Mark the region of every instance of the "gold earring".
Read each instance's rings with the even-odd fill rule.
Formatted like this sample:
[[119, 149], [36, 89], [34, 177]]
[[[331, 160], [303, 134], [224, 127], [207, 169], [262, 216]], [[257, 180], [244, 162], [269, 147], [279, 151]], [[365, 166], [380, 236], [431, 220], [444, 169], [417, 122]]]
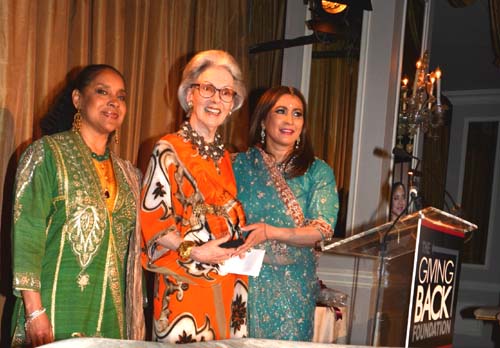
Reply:
[[115, 144], [117, 144], [118, 146], [119, 142], [119, 129], [116, 129], [115, 132], [114, 136], [114, 140]]
[[295, 149], [298, 149], [300, 144], [300, 137], [296, 140]]
[[78, 109], [74, 116], [74, 119], [72, 125], [73, 131], [78, 132], [80, 131], [82, 122], [82, 117], [79, 109]]
[[265, 134], [265, 129], [266, 128], [262, 127], [260, 135], [261, 137], [261, 143], [263, 146], [265, 142], [266, 132]]

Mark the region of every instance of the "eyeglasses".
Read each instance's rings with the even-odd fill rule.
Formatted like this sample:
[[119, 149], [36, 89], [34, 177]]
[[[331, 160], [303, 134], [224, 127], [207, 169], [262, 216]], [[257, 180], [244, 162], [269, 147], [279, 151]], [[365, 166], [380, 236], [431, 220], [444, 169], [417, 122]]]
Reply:
[[200, 95], [204, 98], [210, 98], [216, 94], [214, 93], [218, 90], [220, 99], [225, 102], [231, 102], [237, 94], [232, 88], [226, 87], [219, 89], [209, 83], [201, 83], [199, 84], [192, 84], [191, 87], [194, 88], [198, 88]]

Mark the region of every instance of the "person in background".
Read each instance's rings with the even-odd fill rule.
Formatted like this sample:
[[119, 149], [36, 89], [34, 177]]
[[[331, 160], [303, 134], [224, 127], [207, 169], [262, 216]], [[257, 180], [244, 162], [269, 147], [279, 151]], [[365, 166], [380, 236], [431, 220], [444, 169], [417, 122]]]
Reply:
[[406, 211], [407, 201], [406, 190], [404, 184], [400, 182], [394, 182], [391, 188], [390, 215], [390, 221], [393, 221]]
[[[13, 289], [18, 298], [13, 320], [13, 346], [39, 346], [57, 340], [83, 336], [144, 339], [144, 324], [142, 307], [140, 253], [140, 228], [137, 221], [140, 183], [140, 173], [131, 163], [120, 158], [110, 151], [109, 145], [125, 117], [127, 95], [124, 76], [111, 65], [87, 65], [68, 86], [43, 121], [42, 127], [47, 135], [30, 145], [21, 158], [16, 177], [13, 217]], [[73, 128], [53, 135], [54, 129], [58, 131], [64, 129]]]
[[232, 56], [225, 51], [211, 50], [197, 53], [185, 67], [178, 91], [178, 98], [187, 115], [178, 132], [164, 136], [156, 145], [151, 156], [143, 184], [141, 209], [142, 229], [145, 243], [143, 257], [143, 266], [155, 274], [153, 340], [162, 342], [181, 343], [196, 342], [246, 336], [247, 277], [222, 273], [219, 265], [230, 258], [239, 254], [234, 247], [224, 248], [220, 244], [241, 238], [241, 227], [246, 221], [241, 205], [236, 198], [236, 185], [229, 154], [225, 149], [218, 129], [233, 112], [240, 108], [246, 95], [240, 68]]
[[265, 249], [266, 255], [259, 276], [249, 278], [248, 316], [249, 337], [288, 340], [312, 341], [314, 314], [319, 287], [316, 271], [317, 254], [314, 249], [315, 244], [332, 237], [339, 207], [335, 179], [332, 169], [322, 160], [315, 158], [307, 132], [306, 102], [301, 92], [292, 87], [281, 86], [267, 90], [259, 100], [252, 117], [249, 150], [236, 156], [233, 166], [237, 180], [238, 198], [242, 203], [247, 217], [247, 225], [243, 229], [247, 234], [245, 244], [238, 249], [245, 251], [252, 247]]

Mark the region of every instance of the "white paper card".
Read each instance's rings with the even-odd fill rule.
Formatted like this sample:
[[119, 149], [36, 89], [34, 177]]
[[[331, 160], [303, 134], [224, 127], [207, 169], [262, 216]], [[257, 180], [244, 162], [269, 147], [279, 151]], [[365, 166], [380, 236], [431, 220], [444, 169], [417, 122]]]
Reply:
[[261, 268], [265, 253], [265, 250], [259, 249], [251, 249], [245, 253], [245, 258], [240, 258], [240, 256], [234, 256], [223, 263], [225, 264], [219, 266], [219, 271], [223, 274], [230, 273], [237, 274], [254, 276], [258, 276]]

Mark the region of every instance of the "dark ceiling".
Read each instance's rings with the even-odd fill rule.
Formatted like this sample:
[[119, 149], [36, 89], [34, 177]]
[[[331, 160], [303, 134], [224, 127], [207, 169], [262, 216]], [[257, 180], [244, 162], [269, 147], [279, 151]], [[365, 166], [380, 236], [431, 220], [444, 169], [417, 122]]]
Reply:
[[442, 91], [461, 90], [494, 89], [500, 89], [500, 67], [493, 65], [494, 57], [492, 45], [489, 6], [488, 0], [477, 0], [468, 6], [459, 8], [452, 7], [448, 1], [442, 0], [433, 0], [433, 17], [430, 49], [430, 68], [434, 69], [438, 64], [443, 72]]

